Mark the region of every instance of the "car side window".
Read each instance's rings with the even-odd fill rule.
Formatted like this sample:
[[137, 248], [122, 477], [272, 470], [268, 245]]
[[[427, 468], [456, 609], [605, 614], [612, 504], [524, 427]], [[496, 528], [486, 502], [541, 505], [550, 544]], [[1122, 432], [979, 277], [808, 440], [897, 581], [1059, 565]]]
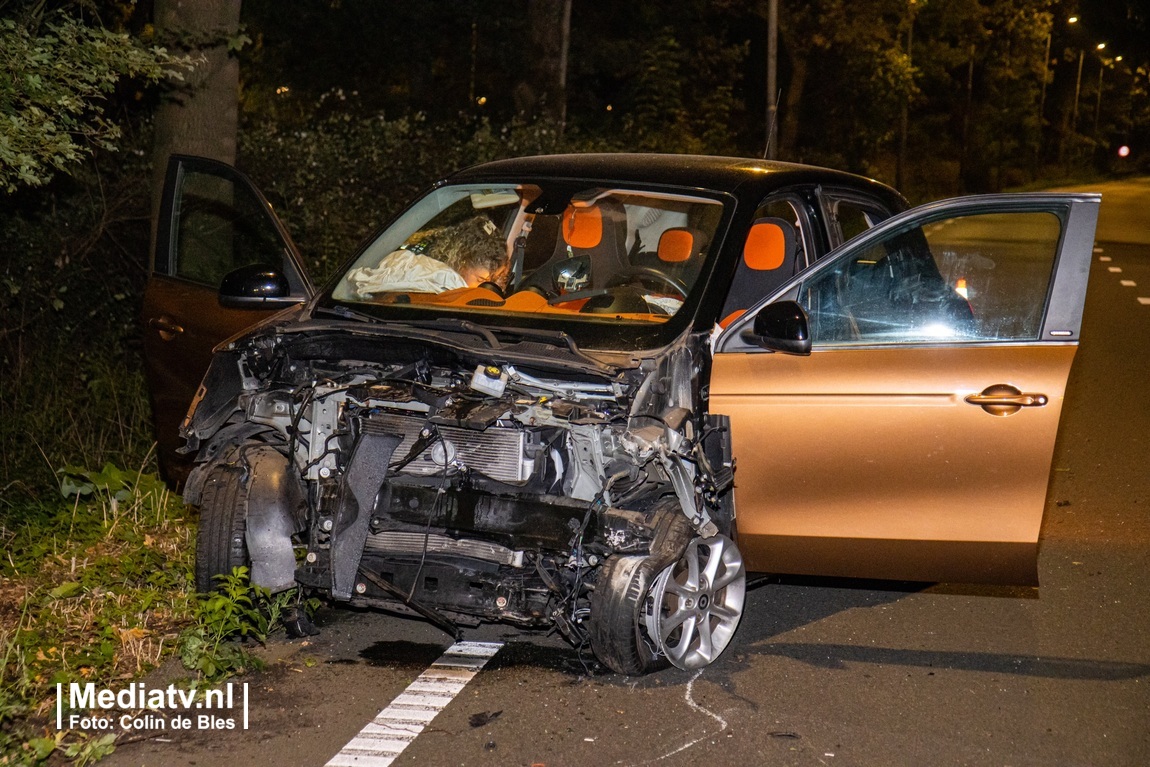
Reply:
[[852, 198], [831, 193], [823, 193], [822, 202], [828, 224], [828, 228], [832, 247], [836, 247], [866, 231], [891, 216], [890, 212], [883, 206], [873, 201]]
[[809, 316], [812, 346], [893, 344], [947, 341], [1017, 341], [1038, 339], [1062, 227], [1061, 219], [1050, 213], [1040, 212], [984, 213], [935, 221], [925, 226], [896, 229], [869, 247], [822, 270], [801, 285], [798, 298]]
[[169, 274], [214, 288], [219, 286], [224, 276], [240, 267], [256, 263], [281, 268], [284, 260], [283, 244], [275, 226], [260, 200], [246, 187], [228, 178], [186, 169], [173, 202], [173, 220], [170, 264], [156, 264], [157, 271]]
[[786, 284], [797, 273], [808, 265], [804, 233], [808, 231], [799, 201], [788, 196], [769, 199], [756, 209], [754, 220], [747, 232], [740, 260], [720, 314], [719, 326], [725, 328], [740, 318], [748, 308]]

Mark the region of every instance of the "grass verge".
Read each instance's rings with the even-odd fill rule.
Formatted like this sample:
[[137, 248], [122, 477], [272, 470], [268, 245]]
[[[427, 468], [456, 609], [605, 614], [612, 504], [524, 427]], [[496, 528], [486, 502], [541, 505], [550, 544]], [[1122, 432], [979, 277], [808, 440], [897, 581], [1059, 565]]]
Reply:
[[0, 765], [38, 764], [55, 751], [82, 765], [114, 747], [108, 738], [88, 738], [76, 733], [56, 733], [48, 715], [54, 707], [56, 683], [92, 682], [102, 686], [120, 686], [146, 672], [177, 649], [179, 635], [197, 616], [199, 603], [192, 592], [195, 526], [182, 503], [154, 474], [121, 470], [110, 464], [97, 472], [71, 468], [61, 471], [63, 498], [37, 501], [21, 515], [9, 513], [0, 535], [0, 657]]

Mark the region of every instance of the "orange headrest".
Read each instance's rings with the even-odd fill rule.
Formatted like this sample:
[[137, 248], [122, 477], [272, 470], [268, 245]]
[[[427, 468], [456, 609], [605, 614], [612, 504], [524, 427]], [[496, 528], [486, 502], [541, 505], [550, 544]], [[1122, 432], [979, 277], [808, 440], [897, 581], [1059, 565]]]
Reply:
[[562, 235], [566, 244], [574, 248], [587, 249], [596, 247], [600, 243], [603, 233], [603, 218], [601, 209], [597, 206], [581, 207], [568, 206], [563, 215], [562, 222]]
[[757, 271], [770, 271], [782, 266], [789, 249], [793, 248], [793, 230], [787, 222], [777, 219], [760, 219], [752, 225], [745, 244], [743, 257], [747, 267]]
[[667, 263], [681, 263], [690, 260], [698, 251], [698, 239], [691, 229], [677, 227], [668, 229], [660, 235], [657, 254], [660, 261]]

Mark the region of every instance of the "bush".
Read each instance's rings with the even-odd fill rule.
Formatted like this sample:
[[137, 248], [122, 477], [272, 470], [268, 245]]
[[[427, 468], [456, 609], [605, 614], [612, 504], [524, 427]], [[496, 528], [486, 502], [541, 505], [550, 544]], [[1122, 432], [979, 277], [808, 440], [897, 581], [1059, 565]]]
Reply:
[[359, 116], [352, 110], [340, 110], [301, 127], [288, 127], [268, 121], [245, 125], [240, 144], [241, 164], [271, 201], [303, 252], [313, 279], [322, 282], [353, 254], [356, 246], [434, 180], [460, 168], [497, 158], [557, 152], [607, 150], [611, 144], [570, 133], [562, 137], [556, 125], [547, 122], [525, 123], [516, 121], [498, 128], [486, 120], [460, 116], [456, 122], [431, 124], [421, 114], [391, 119], [381, 115]]

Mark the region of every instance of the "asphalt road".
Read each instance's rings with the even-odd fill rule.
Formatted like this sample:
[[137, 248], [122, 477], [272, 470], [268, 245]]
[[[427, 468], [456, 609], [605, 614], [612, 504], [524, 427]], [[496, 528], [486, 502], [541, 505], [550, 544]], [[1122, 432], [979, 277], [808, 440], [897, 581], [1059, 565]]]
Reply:
[[[467, 638], [507, 644], [402, 754], [395, 764], [434, 765], [1012, 765], [1150, 765], [1150, 413], [1146, 400], [1150, 358], [1150, 179], [1089, 187], [1105, 193], [1081, 347], [1073, 372], [1055, 456], [1043, 533], [1038, 590], [863, 583], [829, 580], [783, 580], [750, 591], [746, 616], [728, 653], [699, 674], [670, 670], [640, 679], [587, 673], [576, 652], [558, 640], [496, 627], [467, 632]], [[277, 642], [268, 651], [279, 661], [251, 677], [250, 730], [196, 733], [140, 732], [105, 762], [110, 765], [322, 765], [441, 654], [451, 641], [427, 623], [343, 610], [323, 613], [324, 633], [310, 641]]]

